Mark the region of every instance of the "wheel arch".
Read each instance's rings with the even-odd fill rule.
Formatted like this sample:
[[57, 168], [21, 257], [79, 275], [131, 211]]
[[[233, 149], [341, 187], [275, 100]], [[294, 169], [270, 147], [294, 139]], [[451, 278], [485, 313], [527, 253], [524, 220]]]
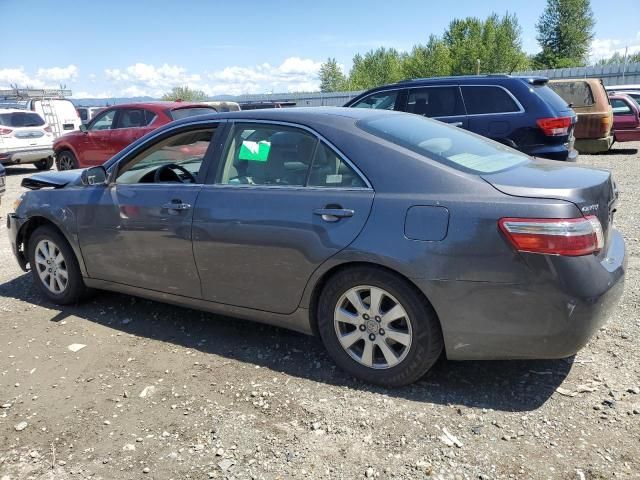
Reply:
[[42, 226], [49, 226], [56, 230], [67, 241], [74, 253], [79, 264], [82, 275], [86, 277], [86, 271], [82, 256], [76, 243], [71, 239], [69, 233], [54, 220], [42, 214], [38, 214], [30, 217], [19, 229], [16, 238], [16, 247], [19, 257], [19, 262], [22, 268], [26, 270], [26, 266], [29, 260], [27, 251], [29, 239], [35, 230]]
[[394, 269], [374, 262], [364, 261], [348, 261], [333, 266], [326, 271], [322, 273], [313, 286], [309, 298], [308, 309], [309, 307], [309, 321], [313, 334], [317, 336], [319, 335], [317, 319], [317, 312], [320, 296], [325, 286], [331, 278], [345, 270], [360, 267], [366, 267], [387, 272], [401, 279], [423, 299], [433, 311], [442, 331], [442, 326], [440, 318], [433, 304], [423, 291], [410, 278]]
[[54, 146], [54, 156], [56, 167], [57, 169], [58, 167], [58, 156], [61, 152], [65, 151], [69, 151], [76, 157], [74, 158], [79, 159], [77, 151], [75, 149], [70, 143], [65, 142]]

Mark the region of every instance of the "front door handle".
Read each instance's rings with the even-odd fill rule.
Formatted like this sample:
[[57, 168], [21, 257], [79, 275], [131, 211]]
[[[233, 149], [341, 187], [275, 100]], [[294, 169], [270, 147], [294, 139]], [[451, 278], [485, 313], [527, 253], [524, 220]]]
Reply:
[[341, 218], [345, 218], [352, 217], [355, 213], [353, 209], [333, 208], [322, 208], [320, 209], [316, 209], [313, 213], [322, 217], [323, 220], [329, 222], [336, 222]]
[[174, 200], [168, 203], [167, 203], [162, 206], [163, 209], [179, 211], [187, 210], [191, 208], [191, 205], [187, 203], [183, 203], [182, 201], [178, 200]]
[[463, 126], [463, 122], [457, 121], [459, 122], [451, 122], [450, 125], [458, 127], [462, 127]]

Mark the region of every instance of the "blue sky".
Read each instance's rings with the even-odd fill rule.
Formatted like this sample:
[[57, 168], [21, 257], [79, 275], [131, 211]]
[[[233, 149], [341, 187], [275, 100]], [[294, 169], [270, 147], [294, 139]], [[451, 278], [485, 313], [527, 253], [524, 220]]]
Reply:
[[[417, 43], [425, 43], [430, 33], [440, 35], [452, 19], [468, 16], [486, 17], [491, 13], [515, 12], [523, 29], [524, 50], [533, 53], [537, 51], [535, 24], [545, 5], [544, 1], [461, 0], [446, 2], [419, 0], [394, 1], [362, 0], [341, 1], [277, 0], [210, 1], [122, 0], [0, 0], [4, 44], [0, 58], [0, 88], [14, 83], [36, 87], [65, 85], [73, 90], [75, 97], [104, 97], [146, 95], [157, 96], [174, 86], [186, 84], [204, 90], [211, 95], [315, 90], [318, 86], [317, 72], [320, 64], [331, 55], [348, 71], [353, 54], [381, 46], [407, 50]], [[603, 57], [628, 46], [630, 51], [640, 51], [640, 0], [591, 0], [597, 21], [596, 37], [592, 46], [593, 59]]]

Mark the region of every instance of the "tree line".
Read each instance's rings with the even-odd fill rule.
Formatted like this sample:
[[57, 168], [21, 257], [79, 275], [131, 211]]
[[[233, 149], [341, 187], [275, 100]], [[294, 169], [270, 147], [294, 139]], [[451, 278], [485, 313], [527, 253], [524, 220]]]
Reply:
[[527, 55], [522, 48], [522, 31], [516, 15], [508, 12], [501, 16], [494, 12], [484, 20], [474, 17], [453, 20], [441, 36], [431, 34], [425, 44], [417, 44], [408, 52], [401, 52], [395, 49], [381, 47], [353, 57], [353, 65], [347, 75], [343, 73], [335, 58], [330, 58], [320, 67], [320, 91], [362, 90], [408, 78], [412, 78], [483, 73], [508, 73], [519, 70], [560, 68], [587, 65], [590, 44], [594, 36], [595, 19], [590, 4], [590, 0], [547, 0], [546, 7], [536, 25], [537, 39], [542, 51], [535, 55]]

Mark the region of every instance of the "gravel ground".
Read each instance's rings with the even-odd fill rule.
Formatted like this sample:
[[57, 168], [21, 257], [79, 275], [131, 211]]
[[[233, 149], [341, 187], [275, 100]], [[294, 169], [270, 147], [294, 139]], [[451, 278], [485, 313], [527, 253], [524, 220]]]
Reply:
[[[640, 363], [637, 346], [640, 293], [640, 143], [630, 143], [605, 155], [580, 156], [579, 163], [613, 170], [622, 195], [616, 222], [628, 241], [629, 267], [623, 301], [606, 325], [575, 358], [556, 361], [500, 362], [440, 362], [424, 379], [409, 387], [390, 391], [356, 382], [337, 369], [325, 353], [319, 340], [283, 330], [111, 293], [101, 293], [85, 304], [63, 310], [43, 300], [13, 259], [2, 221], [0, 237], [0, 479], [70, 479], [345, 478], [436, 478], [449, 479], [550, 478], [579, 479], [640, 478]], [[0, 210], [3, 219], [21, 190], [18, 183], [35, 170], [8, 168], [8, 186]], [[69, 351], [71, 344], [85, 345], [80, 351]]]

